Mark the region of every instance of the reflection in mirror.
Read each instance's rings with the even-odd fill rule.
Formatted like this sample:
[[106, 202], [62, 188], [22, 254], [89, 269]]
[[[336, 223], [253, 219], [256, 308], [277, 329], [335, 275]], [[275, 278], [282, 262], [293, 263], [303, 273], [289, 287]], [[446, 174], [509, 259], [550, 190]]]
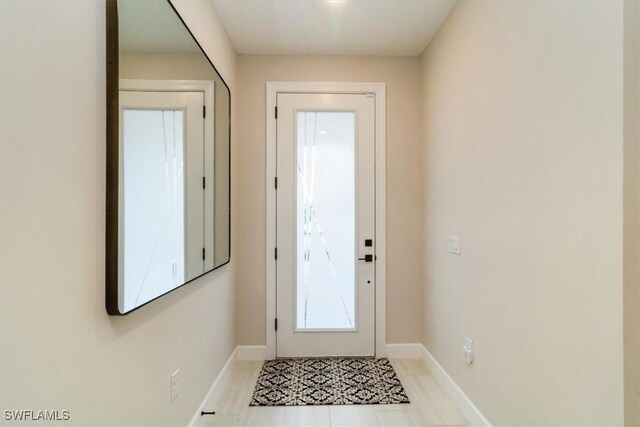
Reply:
[[108, 239], [117, 239], [117, 274], [107, 276], [107, 311], [111, 314], [124, 314], [228, 262], [230, 253], [229, 214], [229, 165], [230, 93], [228, 87], [204, 54], [168, 0], [120, 0], [115, 17], [108, 11], [108, 19], [118, 19], [118, 74], [117, 161], [112, 161], [108, 169], [111, 174], [117, 168], [117, 188], [107, 191], [117, 191], [117, 208], [116, 233], [108, 232]]

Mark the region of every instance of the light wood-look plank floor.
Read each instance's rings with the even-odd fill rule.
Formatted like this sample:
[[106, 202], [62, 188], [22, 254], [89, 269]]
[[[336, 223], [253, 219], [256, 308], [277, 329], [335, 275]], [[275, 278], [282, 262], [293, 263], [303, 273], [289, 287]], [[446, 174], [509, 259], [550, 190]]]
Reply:
[[389, 427], [412, 426], [465, 426], [466, 422], [453, 402], [445, 394], [423, 366], [421, 360], [407, 359], [409, 360], [392, 359], [391, 362], [408, 394], [411, 403], [394, 405], [340, 405], [318, 406], [266, 407], [250, 407], [249, 403], [263, 362], [238, 362], [217, 401], [209, 403], [207, 409], [216, 411], [215, 415], [207, 416], [206, 427], [223, 426], [263, 426], [267, 427], [294, 426], [342, 426], [346, 427], [371, 426]]

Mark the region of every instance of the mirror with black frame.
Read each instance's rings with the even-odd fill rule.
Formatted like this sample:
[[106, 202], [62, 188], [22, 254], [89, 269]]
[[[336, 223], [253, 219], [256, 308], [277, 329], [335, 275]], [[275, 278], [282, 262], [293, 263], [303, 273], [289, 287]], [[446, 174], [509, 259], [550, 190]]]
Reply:
[[230, 90], [169, 0], [107, 0], [107, 197], [106, 306], [108, 313], [114, 315], [126, 314], [187, 283], [229, 262], [230, 256]]

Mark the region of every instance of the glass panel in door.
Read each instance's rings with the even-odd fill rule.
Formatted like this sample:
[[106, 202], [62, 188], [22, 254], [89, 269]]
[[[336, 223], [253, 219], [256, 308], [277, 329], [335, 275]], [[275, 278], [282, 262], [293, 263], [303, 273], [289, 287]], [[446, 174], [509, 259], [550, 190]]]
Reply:
[[296, 330], [356, 330], [356, 257], [356, 225], [355, 112], [315, 111], [298, 111], [296, 115], [296, 247]]
[[123, 110], [123, 198], [124, 212], [123, 225], [124, 229], [123, 262], [124, 280], [126, 284], [124, 299], [128, 311], [182, 284], [185, 280], [184, 155], [184, 115], [182, 110], [149, 110], [128, 108]]

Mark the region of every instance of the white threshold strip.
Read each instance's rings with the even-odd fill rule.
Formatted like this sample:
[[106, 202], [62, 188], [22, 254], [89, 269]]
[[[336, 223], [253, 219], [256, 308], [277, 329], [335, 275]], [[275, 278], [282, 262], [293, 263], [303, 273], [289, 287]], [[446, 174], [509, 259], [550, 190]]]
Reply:
[[[459, 386], [455, 382], [428, 350], [420, 343], [404, 343], [400, 344], [386, 344], [387, 357], [393, 359], [421, 359], [424, 365], [434, 379], [443, 390], [455, 403], [471, 426], [491, 427], [492, 425]], [[189, 423], [187, 427], [200, 427], [204, 425], [206, 416], [201, 416], [201, 411], [212, 409], [207, 405], [217, 401], [237, 361], [259, 361], [266, 360], [266, 346], [237, 346], [232, 353], [218, 375]]]

